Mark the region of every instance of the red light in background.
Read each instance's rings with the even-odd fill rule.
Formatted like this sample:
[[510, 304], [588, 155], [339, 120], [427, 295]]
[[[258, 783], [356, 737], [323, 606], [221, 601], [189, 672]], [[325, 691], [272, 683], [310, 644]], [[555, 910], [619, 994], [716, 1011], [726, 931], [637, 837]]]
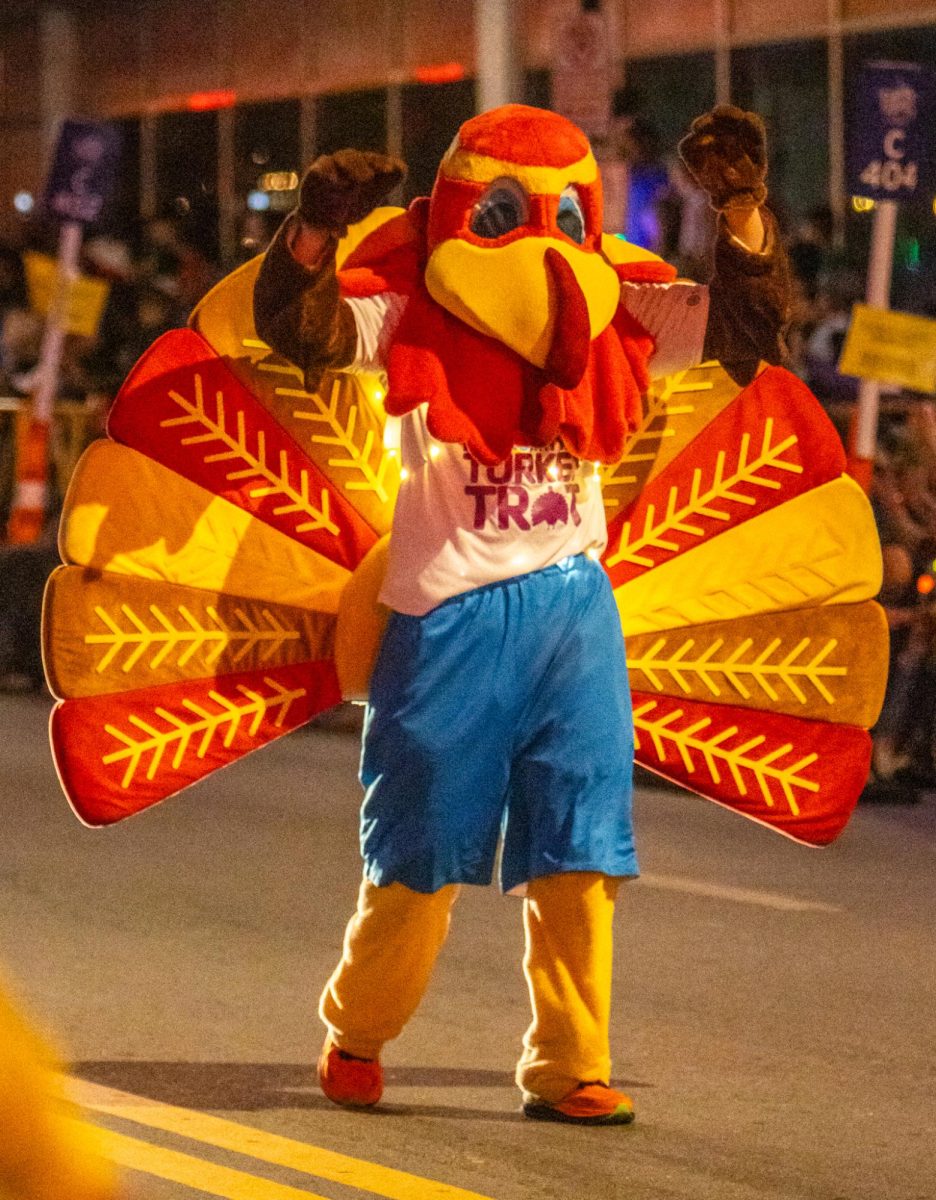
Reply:
[[207, 111], [231, 107], [236, 103], [236, 91], [227, 89], [191, 93], [187, 96], [185, 102], [186, 108], [191, 111]]
[[441, 84], [461, 81], [465, 76], [465, 69], [463, 65], [457, 62], [444, 63], [421, 66], [414, 68], [413, 76], [416, 82], [424, 84]]
[[930, 595], [936, 588], [936, 580], [932, 575], [926, 574], [920, 576], [917, 581], [917, 590], [920, 595]]

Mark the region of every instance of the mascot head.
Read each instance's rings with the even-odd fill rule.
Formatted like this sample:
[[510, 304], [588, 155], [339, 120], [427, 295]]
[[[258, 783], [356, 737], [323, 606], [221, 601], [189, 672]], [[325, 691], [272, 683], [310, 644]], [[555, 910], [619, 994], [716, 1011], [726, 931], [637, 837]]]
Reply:
[[[518, 446], [543, 446], [559, 440], [579, 458], [611, 463], [621, 458], [627, 436], [640, 417], [640, 397], [648, 382], [646, 364], [654, 343], [620, 305], [621, 279], [671, 280], [674, 271], [651, 254], [602, 234], [602, 192], [597, 164], [584, 134], [557, 113], [509, 104], [467, 121], [442, 161], [430, 199], [415, 201], [405, 219], [420, 253], [412, 276], [384, 286], [409, 293], [409, 301], [389, 353], [387, 411], [398, 416], [426, 403], [428, 430], [440, 441], [465, 443], [476, 459], [492, 465]], [[390, 262], [393, 242], [383, 234]]]
[[430, 203], [425, 284], [433, 299], [472, 328], [499, 341], [545, 373], [547, 380], [566, 390], [578, 386], [586, 370], [590, 343], [611, 323], [618, 305], [620, 283], [601, 251], [602, 196], [597, 164], [585, 136], [562, 116], [518, 105], [509, 105], [481, 115], [463, 125], [440, 166]]

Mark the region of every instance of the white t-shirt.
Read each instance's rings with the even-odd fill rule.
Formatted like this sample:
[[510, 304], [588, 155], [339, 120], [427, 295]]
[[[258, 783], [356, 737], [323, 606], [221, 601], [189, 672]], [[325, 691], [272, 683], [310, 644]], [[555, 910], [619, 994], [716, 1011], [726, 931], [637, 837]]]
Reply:
[[393, 610], [421, 616], [449, 597], [501, 580], [542, 569], [568, 556], [586, 552], [600, 558], [607, 537], [599, 474], [593, 464], [578, 461], [558, 442], [549, 448], [518, 448], [505, 460], [490, 468], [478, 463], [463, 446], [434, 442], [427, 432], [424, 406], [401, 419], [402, 480], [394, 514], [387, 573], [379, 599]]
[[[378, 599], [390, 609], [412, 615], [424, 615], [446, 599], [481, 586], [548, 567], [569, 556], [585, 552], [599, 559], [608, 540], [598, 465], [576, 459], [558, 442], [547, 448], [516, 448], [506, 460], [489, 468], [477, 462], [463, 446], [434, 441], [428, 433], [424, 405], [401, 419], [400, 436], [402, 479], [394, 513], [387, 573]], [[622, 298], [657, 339], [657, 354], [671, 371], [677, 357], [685, 367], [699, 361], [707, 309], [707, 291], [694, 285], [624, 286]], [[352, 370], [382, 371], [407, 300], [401, 295], [385, 293], [366, 299], [348, 299], [358, 327], [358, 347]], [[667, 328], [676, 334], [676, 355], [662, 345]]]

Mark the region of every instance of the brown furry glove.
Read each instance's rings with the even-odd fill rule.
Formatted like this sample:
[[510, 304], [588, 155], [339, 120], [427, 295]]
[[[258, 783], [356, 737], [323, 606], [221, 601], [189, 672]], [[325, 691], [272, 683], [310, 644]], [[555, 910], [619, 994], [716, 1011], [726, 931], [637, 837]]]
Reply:
[[300, 185], [298, 213], [309, 225], [343, 236], [348, 225], [361, 220], [376, 207], [405, 177], [407, 167], [398, 159], [374, 152], [345, 149], [332, 154], [320, 156], [309, 167]]
[[717, 210], [760, 207], [766, 199], [767, 191], [764, 181], [767, 169], [765, 127], [759, 115], [728, 105], [721, 105], [693, 121], [689, 132], [678, 145], [680, 157], [699, 186], [708, 193], [712, 207]]

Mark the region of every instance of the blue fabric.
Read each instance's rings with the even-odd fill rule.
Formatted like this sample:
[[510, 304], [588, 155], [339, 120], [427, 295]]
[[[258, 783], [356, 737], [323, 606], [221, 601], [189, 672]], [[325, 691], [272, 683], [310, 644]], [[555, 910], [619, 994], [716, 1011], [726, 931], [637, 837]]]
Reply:
[[419, 892], [433, 892], [447, 883], [490, 883], [502, 832], [501, 885], [505, 891], [538, 876], [566, 871], [596, 871], [615, 876], [637, 875], [631, 817], [633, 726], [620, 621], [607, 576], [598, 563], [578, 555], [537, 572], [509, 579], [453, 597], [422, 617], [392, 613], [374, 671], [364, 731], [361, 771], [365, 794], [361, 820], [361, 840], [367, 878], [379, 886], [398, 881]]

